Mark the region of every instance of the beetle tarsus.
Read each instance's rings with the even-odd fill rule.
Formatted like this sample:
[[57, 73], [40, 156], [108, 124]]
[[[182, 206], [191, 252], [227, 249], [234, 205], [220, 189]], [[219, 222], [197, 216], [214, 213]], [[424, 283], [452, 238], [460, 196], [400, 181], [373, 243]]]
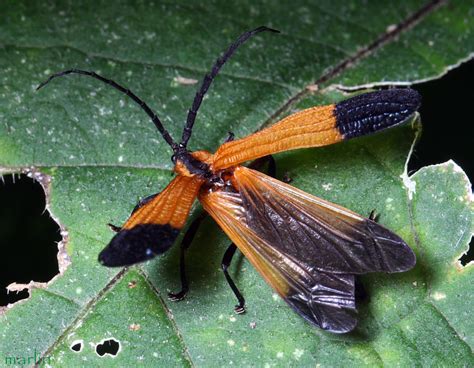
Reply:
[[183, 300], [186, 296], [188, 292], [188, 290], [181, 290], [181, 291], [177, 293], [173, 293], [169, 292], [168, 295], [168, 299], [175, 302]]
[[109, 226], [111, 230], [117, 233], [121, 231], [122, 228], [113, 224], [109, 223], [107, 225]]
[[228, 134], [227, 138], [226, 138], [224, 143], [230, 142], [233, 141], [235, 136], [233, 132], [229, 131]]
[[240, 304], [235, 306], [234, 311], [237, 314], [244, 314], [246, 311], [245, 305], [240, 305]]
[[282, 181], [287, 184], [291, 183], [293, 180], [293, 178], [288, 174], [290, 173], [285, 173], [283, 176]]
[[377, 213], [375, 209], [373, 209], [370, 213], [368, 219], [375, 222], [378, 222], [379, 214]]

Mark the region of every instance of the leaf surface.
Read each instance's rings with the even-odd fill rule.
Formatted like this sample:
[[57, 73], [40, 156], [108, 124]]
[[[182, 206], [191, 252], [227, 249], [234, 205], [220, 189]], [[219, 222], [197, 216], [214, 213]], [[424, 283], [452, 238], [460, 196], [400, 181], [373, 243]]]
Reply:
[[[229, 9], [227, 1], [201, 5], [187, 3], [112, 2], [36, 3], [18, 1], [0, 3], [3, 19], [0, 23], [0, 95], [0, 172], [12, 172], [33, 166], [52, 177], [49, 192], [50, 210], [68, 231], [67, 252], [72, 264], [45, 289], [34, 289], [30, 298], [0, 314], [0, 353], [4, 356], [31, 356], [36, 352], [52, 359], [52, 366], [130, 366], [136, 364], [172, 366], [264, 366], [315, 365], [426, 366], [439, 365], [462, 366], [473, 364], [474, 327], [470, 313], [473, 291], [473, 266], [460, 267], [458, 259], [466, 251], [474, 228], [471, 186], [462, 170], [453, 162], [427, 167], [409, 177], [404, 167], [420, 128], [419, 121], [372, 136], [329, 147], [277, 154], [278, 176], [288, 173], [297, 187], [366, 215], [376, 208], [382, 223], [404, 238], [417, 253], [417, 268], [399, 275], [372, 274], [362, 278], [370, 299], [359, 306], [359, 326], [355, 332], [344, 336], [325, 333], [308, 325], [277, 297], [245, 259], [237, 256], [230, 271], [247, 299], [248, 312], [240, 317], [233, 314], [234, 298], [220, 270], [220, 261], [229, 241], [211, 220], [205, 220], [188, 254], [188, 274], [191, 290], [185, 301], [176, 304], [166, 300], [166, 293], [179, 289], [178, 246], [167, 254], [143, 265], [123, 270], [100, 267], [96, 257], [112, 236], [106, 223], [122, 224], [139, 198], [160, 191], [172, 177], [169, 149], [142, 112], [125, 97], [94, 80], [77, 77], [58, 79], [36, 94], [35, 87], [52, 72], [74, 67], [97, 71], [129, 87], [152, 106], [175, 138], [179, 136], [197, 86], [179, 83], [184, 78], [200, 80], [217, 57], [239, 33], [262, 24], [282, 30], [281, 35], [261, 34], [246, 44], [224, 68], [202, 103], [190, 148], [215, 150], [232, 130], [239, 138], [295, 110], [348, 97], [334, 86], [349, 88], [374, 85], [405, 84], [437, 77], [472, 55], [474, 8], [466, 2], [452, 2], [446, 5], [425, 5], [417, 1], [360, 3], [341, 1], [256, 4], [250, 1]], [[117, 356], [98, 356], [94, 347], [110, 337], [121, 343]], [[85, 344], [79, 353], [70, 348], [76, 340]], [[313, 93], [307, 88], [317, 81], [319, 90]]]

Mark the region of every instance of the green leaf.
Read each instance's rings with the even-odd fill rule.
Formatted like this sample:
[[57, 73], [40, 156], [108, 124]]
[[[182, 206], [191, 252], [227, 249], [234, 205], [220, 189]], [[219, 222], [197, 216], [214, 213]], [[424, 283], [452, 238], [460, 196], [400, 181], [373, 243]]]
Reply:
[[[122, 224], [139, 198], [160, 191], [172, 178], [170, 150], [141, 111], [125, 97], [94, 80], [77, 77], [56, 80], [38, 93], [33, 90], [50, 73], [75, 66], [96, 71], [129, 87], [154, 108], [174, 137], [179, 135], [197, 86], [180, 83], [179, 77], [200, 80], [227, 45], [241, 32], [263, 24], [282, 30], [281, 35], [261, 34], [240, 49], [212, 85], [199, 113], [190, 148], [215, 150], [232, 130], [239, 138], [299, 108], [338, 101], [348, 96], [334, 87], [355, 88], [362, 86], [404, 84], [437, 77], [472, 55], [474, 7], [462, 1], [424, 6], [417, 1], [367, 3], [337, 1], [277, 4], [240, 3], [232, 7], [225, 1], [204, 5], [177, 3], [82, 1], [69, 3], [1, 2], [0, 90], [3, 102], [0, 106], [0, 173], [20, 171], [31, 167], [52, 178], [48, 188], [49, 209], [67, 232], [66, 252], [71, 264], [45, 288], [33, 288], [30, 299], [16, 304], [0, 314], [0, 359], [41, 355], [55, 366], [129, 366], [141, 363], [147, 366], [292, 366], [355, 366], [464, 366], [473, 365], [474, 327], [470, 313], [474, 285], [472, 264], [463, 268], [457, 260], [466, 250], [474, 228], [471, 186], [462, 170], [453, 162], [427, 167], [409, 177], [405, 166], [420, 127], [419, 121], [372, 136], [329, 147], [284, 153], [276, 156], [279, 174], [288, 173], [297, 187], [366, 215], [375, 208], [381, 215], [379, 221], [404, 238], [417, 254], [418, 264], [412, 271], [397, 275], [372, 274], [362, 278], [371, 300], [360, 305], [357, 331], [343, 336], [325, 333], [307, 324], [278, 297], [244, 258], [238, 256], [230, 270], [249, 303], [246, 315], [233, 315], [234, 297], [220, 271], [220, 261], [229, 241], [212, 220], [205, 220], [187, 257], [191, 291], [185, 301], [176, 304], [166, 300], [167, 291], [179, 289], [179, 249], [175, 246], [164, 256], [140, 266], [122, 270], [100, 267], [96, 256], [112, 237], [106, 223]], [[121, 346], [116, 357], [96, 355], [96, 345], [113, 337]], [[81, 352], [71, 350], [72, 343], [83, 341]]]

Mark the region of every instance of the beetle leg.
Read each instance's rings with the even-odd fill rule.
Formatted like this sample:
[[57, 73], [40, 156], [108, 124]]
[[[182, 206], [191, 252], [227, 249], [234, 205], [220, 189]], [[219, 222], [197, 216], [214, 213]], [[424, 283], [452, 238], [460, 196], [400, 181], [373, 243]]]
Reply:
[[229, 131], [228, 134], [228, 135], [225, 141], [223, 142], [225, 143], [230, 142], [234, 140], [234, 136], [235, 136], [233, 132]]
[[234, 308], [235, 313], [240, 314], [245, 313], [245, 300], [230, 276], [228, 272], [228, 268], [231, 262], [237, 248], [233, 242], [227, 249], [224, 255], [222, 260], [221, 267], [228, 283], [235, 295], [238, 300], [238, 304]]
[[121, 231], [122, 228], [119, 226], [113, 225], [115, 224], [108, 223], [107, 225], [109, 226], [111, 230], [117, 233], [120, 231]]
[[179, 301], [184, 299], [189, 289], [185, 268], [185, 255], [186, 251], [190, 246], [193, 240], [202, 221], [207, 215], [207, 213], [203, 212], [192, 222], [185, 234], [180, 245], [180, 268], [181, 290], [177, 293], [168, 293], [169, 300], [174, 301]]
[[368, 219], [374, 221], [374, 222], [378, 222], [379, 215], [374, 208], [370, 213]]

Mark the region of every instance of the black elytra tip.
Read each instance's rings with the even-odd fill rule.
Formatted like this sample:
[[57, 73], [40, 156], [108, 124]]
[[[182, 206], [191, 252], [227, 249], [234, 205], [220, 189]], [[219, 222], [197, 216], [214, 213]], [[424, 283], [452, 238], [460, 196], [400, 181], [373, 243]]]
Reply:
[[394, 126], [403, 122], [415, 112], [419, 107], [421, 103], [421, 96], [416, 90], [408, 89], [396, 89], [384, 90], [363, 94], [337, 103], [335, 108], [336, 126], [343, 137], [345, 139], [366, 135]]
[[119, 267], [128, 266], [145, 261], [165, 252], [172, 246], [180, 231], [167, 224], [163, 225], [153, 224], [140, 224], [130, 229], [123, 229], [114, 236], [111, 241], [102, 251], [99, 255], [99, 262], [103, 265], [109, 267]]

